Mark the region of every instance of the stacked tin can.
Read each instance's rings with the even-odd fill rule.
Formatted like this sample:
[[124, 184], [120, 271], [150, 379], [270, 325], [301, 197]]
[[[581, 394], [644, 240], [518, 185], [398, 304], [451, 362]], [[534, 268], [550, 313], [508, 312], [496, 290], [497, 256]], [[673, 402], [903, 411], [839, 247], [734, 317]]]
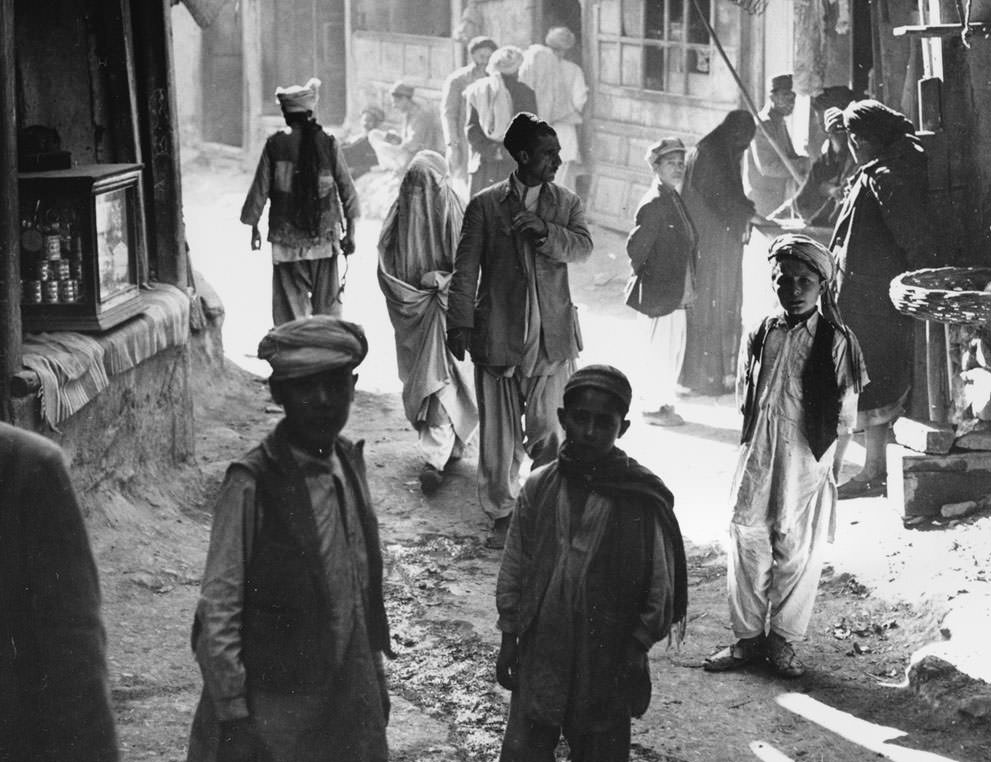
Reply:
[[34, 265], [28, 278], [22, 280], [22, 301], [27, 304], [65, 304], [77, 302], [80, 297], [83, 274], [80, 239], [56, 228], [41, 232], [27, 222], [22, 231], [22, 245]]

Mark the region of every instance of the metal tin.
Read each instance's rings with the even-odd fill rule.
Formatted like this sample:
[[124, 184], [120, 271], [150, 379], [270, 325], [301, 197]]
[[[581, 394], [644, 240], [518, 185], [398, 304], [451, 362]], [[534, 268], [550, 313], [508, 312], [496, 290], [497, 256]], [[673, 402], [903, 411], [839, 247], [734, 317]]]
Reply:
[[59, 281], [50, 280], [43, 283], [43, 302], [49, 304], [58, 303], [59, 299]]
[[69, 260], [65, 259], [52, 260], [52, 265], [57, 265], [57, 280], [64, 281], [71, 279], [71, 268]]
[[65, 303], [72, 303], [77, 301], [78, 297], [78, 292], [76, 280], [63, 280], [59, 282], [59, 301]]
[[70, 269], [71, 278], [78, 281], [82, 281], [84, 273], [83, 262], [79, 257], [71, 259], [71, 271]]
[[48, 260], [41, 260], [36, 263], [35, 275], [37, 280], [42, 282], [51, 280], [51, 269]]
[[58, 235], [46, 235], [44, 238], [44, 249], [48, 259], [58, 259], [61, 255], [61, 237]]
[[22, 302], [30, 304], [38, 304], [42, 303], [42, 283], [38, 280], [24, 280], [22, 283]]

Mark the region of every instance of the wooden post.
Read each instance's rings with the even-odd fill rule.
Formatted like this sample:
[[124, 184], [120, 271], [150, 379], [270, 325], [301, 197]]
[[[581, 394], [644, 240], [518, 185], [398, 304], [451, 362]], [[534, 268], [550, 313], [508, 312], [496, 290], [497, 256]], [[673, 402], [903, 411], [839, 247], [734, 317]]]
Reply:
[[943, 326], [933, 321], [926, 321], [926, 374], [928, 391], [929, 411], [930, 420], [939, 423], [944, 423], [948, 421], [948, 399], [946, 363], [947, 359], [946, 336]]
[[0, 0], [0, 184], [0, 291], [0, 420], [8, 421], [12, 420], [11, 397], [11, 384], [14, 374], [20, 370], [21, 361], [22, 331], [20, 308], [20, 234], [17, 166], [16, 157], [17, 144], [16, 135], [17, 126], [15, 92], [15, 59], [14, 0]]
[[261, 148], [257, 137], [259, 123], [262, 115], [263, 81], [261, 33], [261, 12], [259, 0], [242, 0], [241, 7], [243, 92], [242, 129], [242, 167], [252, 170], [255, 168]]
[[188, 285], [188, 265], [182, 216], [179, 143], [172, 53], [170, 0], [147, 0], [143, 2], [131, 2], [139, 117], [141, 125], [140, 139], [145, 166], [146, 223], [150, 245], [149, 257], [159, 280], [182, 287]]

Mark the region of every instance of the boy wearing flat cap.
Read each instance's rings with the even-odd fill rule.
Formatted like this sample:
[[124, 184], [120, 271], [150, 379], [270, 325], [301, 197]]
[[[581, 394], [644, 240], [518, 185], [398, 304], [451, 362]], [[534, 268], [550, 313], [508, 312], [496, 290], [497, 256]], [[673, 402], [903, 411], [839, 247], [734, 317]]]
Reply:
[[273, 268], [272, 304], [273, 324], [277, 325], [312, 314], [341, 315], [338, 253], [348, 257], [354, 250], [354, 225], [361, 212], [350, 172], [340, 144], [317, 123], [315, 112], [319, 95], [320, 80], [312, 77], [305, 85], [277, 88], [276, 95], [289, 130], [278, 132], [268, 137], [241, 212], [241, 222], [251, 227], [251, 250], [260, 250], [261, 240], [258, 224], [265, 206], [269, 204], [268, 239], [271, 244]]
[[275, 327], [260, 343], [257, 355], [271, 364], [270, 388], [286, 416], [263, 442], [230, 466], [216, 503], [209, 550], [193, 632], [194, 649], [204, 677], [204, 687], [191, 732], [188, 762], [334, 762], [387, 762], [386, 728], [390, 710], [382, 654], [392, 656], [382, 590], [383, 569], [377, 522], [366, 482], [362, 442], [353, 443], [341, 436], [353, 399], [356, 367], [366, 355], [367, 344], [361, 327], [329, 316], [316, 316]]
[[628, 237], [626, 246], [634, 276], [628, 285], [627, 305], [637, 311], [646, 342], [643, 366], [645, 377], [641, 386], [644, 397], [644, 419], [654, 426], [676, 426], [685, 423], [674, 407], [677, 383], [684, 359], [687, 333], [686, 308], [695, 300], [695, 266], [697, 257], [698, 235], [678, 191], [685, 172], [685, 146], [679, 138], [669, 136], [648, 147], [645, 159], [656, 177], [656, 183], [644, 196], [636, 212], [635, 224]]
[[673, 511], [673, 496], [660, 479], [614, 445], [627, 428], [631, 389], [625, 374], [608, 365], [591, 365], [577, 371], [568, 379], [558, 415], [566, 437], [556, 460], [534, 471], [523, 486], [512, 521], [497, 583], [497, 603], [502, 642], [496, 666], [498, 683], [513, 692], [500, 762], [551, 760], [562, 733], [568, 742], [573, 762], [626, 762], [630, 753], [631, 716], [642, 716], [649, 703], [651, 687], [646, 655], [651, 646], [672, 632], [679, 641], [684, 635], [687, 594], [685, 553], [679, 526]]

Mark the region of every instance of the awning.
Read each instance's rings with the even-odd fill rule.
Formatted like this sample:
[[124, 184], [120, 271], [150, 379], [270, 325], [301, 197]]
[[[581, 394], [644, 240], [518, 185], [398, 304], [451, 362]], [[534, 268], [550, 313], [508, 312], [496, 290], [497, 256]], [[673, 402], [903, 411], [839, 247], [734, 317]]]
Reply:
[[[215, 21], [223, 7], [232, 0], [182, 0], [190, 13], [200, 28], [205, 28], [211, 25]], [[173, 0], [173, 5], [178, 4], [179, 0]]]

